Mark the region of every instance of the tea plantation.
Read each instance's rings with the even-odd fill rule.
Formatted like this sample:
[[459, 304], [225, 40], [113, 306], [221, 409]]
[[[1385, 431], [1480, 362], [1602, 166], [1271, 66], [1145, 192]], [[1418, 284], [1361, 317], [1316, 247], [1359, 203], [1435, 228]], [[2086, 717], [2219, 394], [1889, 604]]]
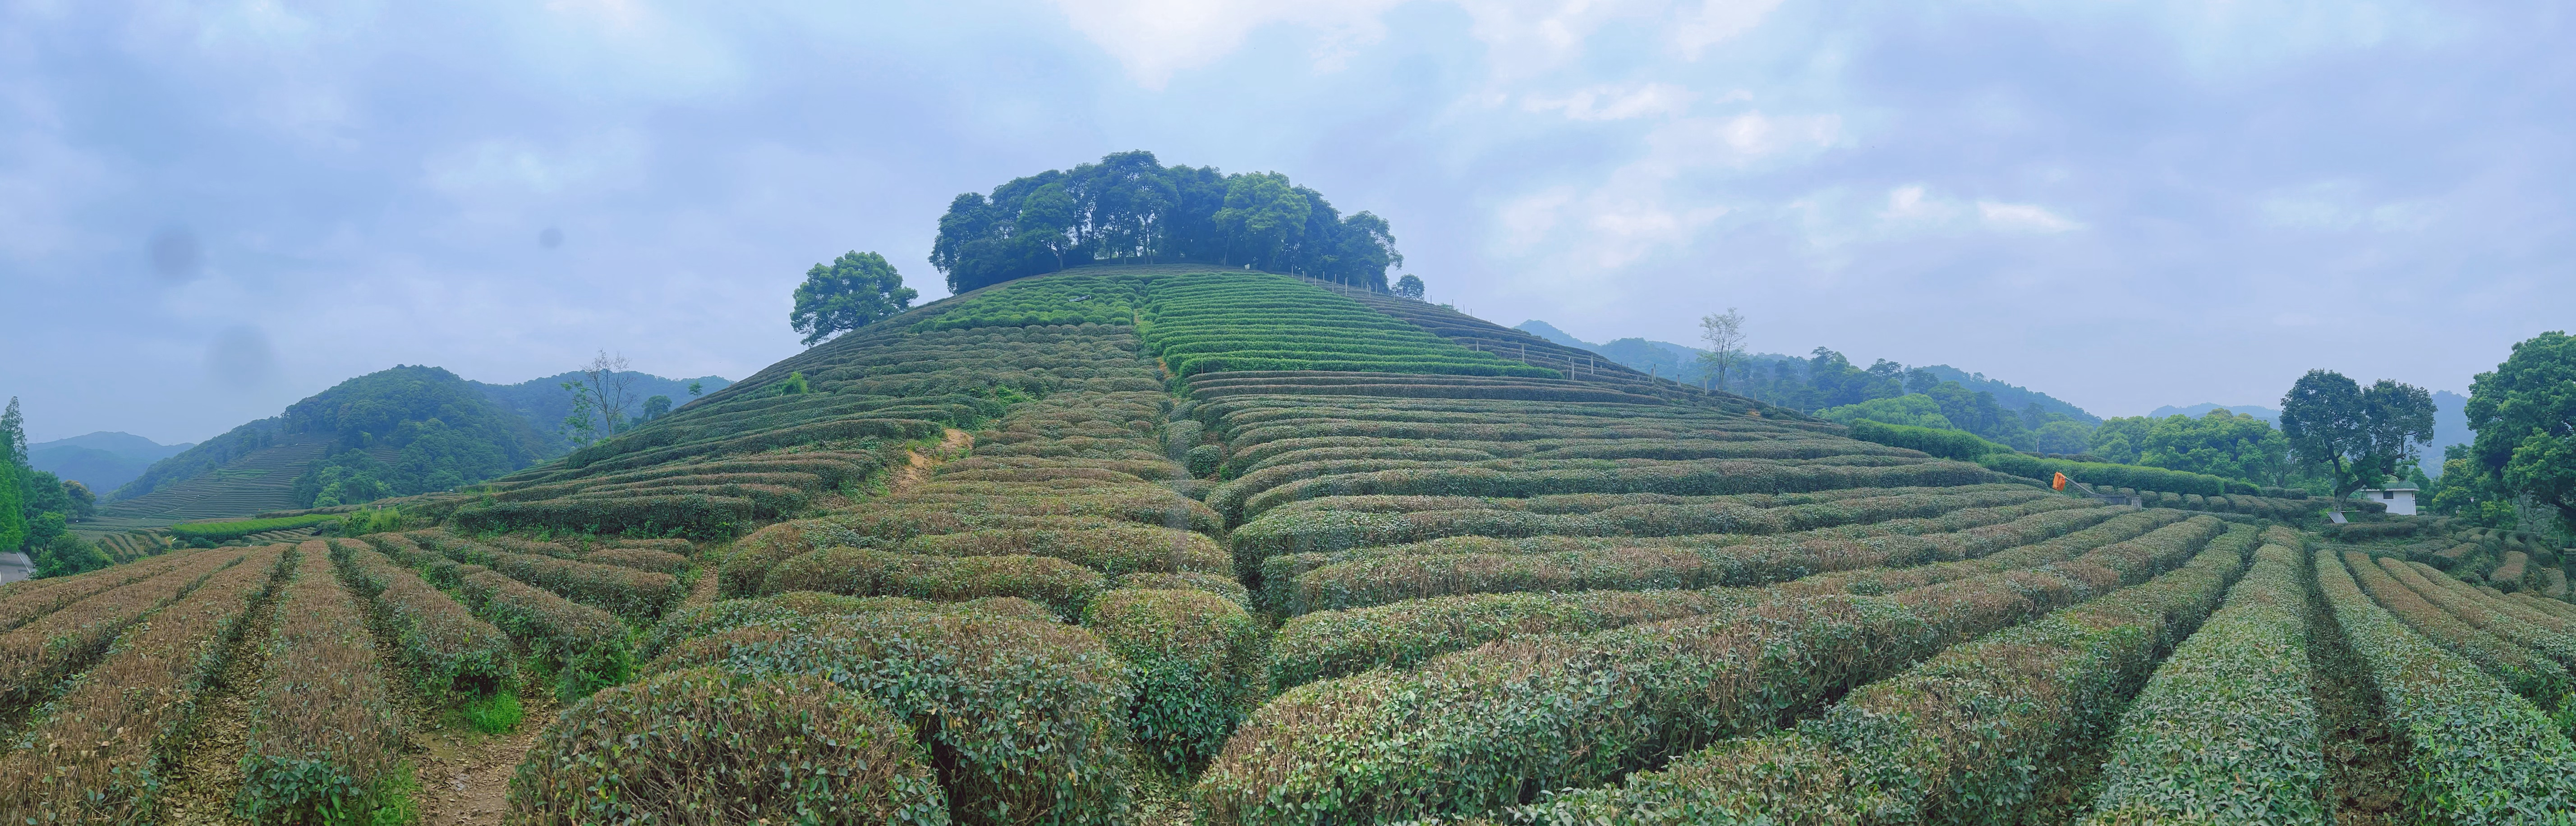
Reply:
[[[0, 812], [16, 823], [154, 822], [204, 810], [255, 823], [1579, 824], [2576, 822], [2576, 617], [2559, 552], [2522, 536], [2391, 517], [2328, 528], [2323, 502], [2228, 489], [2137, 490], [2184, 477], [2079, 468], [2146, 507], [2061, 492], [2030, 476], [2079, 462], [1931, 452], [1735, 396], [1700, 392], [1433, 305], [1268, 273], [1169, 265], [1086, 267], [1004, 283], [914, 309], [819, 345], [625, 434], [475, 488], [390, 501], [391, 509], [173, 528], [214, 548], [136, 549], [131, 561], [87, 574], [0, 586]], [[466, 780], [426, 761], [425, 737], [472, 727], [494, 732], [507, 790], [486, 810], [460, 803]]]

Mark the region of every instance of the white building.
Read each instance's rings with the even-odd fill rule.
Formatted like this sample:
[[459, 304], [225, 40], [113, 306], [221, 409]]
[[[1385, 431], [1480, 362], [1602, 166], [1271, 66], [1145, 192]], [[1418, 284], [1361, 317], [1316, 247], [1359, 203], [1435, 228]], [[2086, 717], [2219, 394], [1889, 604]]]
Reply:
[[2384, 488], [2372, 488], [2356, 491], [2356, 496], [2385, 504], [2387, 514], [2409, 516], [2416, 515], [2416, 496], [2420, 489], [2411, 484], [2400, 482]]

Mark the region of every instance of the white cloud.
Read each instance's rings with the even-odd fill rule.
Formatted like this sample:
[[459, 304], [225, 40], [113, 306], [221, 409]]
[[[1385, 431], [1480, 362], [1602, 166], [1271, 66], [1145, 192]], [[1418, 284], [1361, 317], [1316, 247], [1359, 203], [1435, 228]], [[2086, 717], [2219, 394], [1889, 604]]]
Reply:
[[514, 198], [557, 195], [592, 182], [616, 178], [640, 166], [645, 154], [644, 141], [633, 132], [613, 131], [557, 147], [548, 147], [520, 138], [485, 139], [432, 157], [425, 163], [424, 181], [429, 187], [461, 199]]
[[2349, 181], [2324, 181], [2303, 186], [2270, 191], [2259, 196], [2255, 206], [2268, 224], [2283, 228], [2338, 232], [2350, 231], [2409, 232], [2422, 230], [2432, 222], [2433, 212], [2431, 205], [2418, 201], [2395, 200], [2375, 202], [2365, 194], [2359, 184]]
[[[1153, 90], [1163, 87], [1176, 72], [1204, 66], [1236, 50], [1250, 32], [1273, 23], [1308, 27], [1323, 34], [1316, 55], [1319, 68], [1334, 68], [1351, 47], [1377, 41], [1385, 31], [1380, 17], [1402, 0], [1053, 0], [1074, 28], [1122, 63], [1133, 81]], [[1665, 30], [1671, 46], [1688, 57], [1757, 28], [1781, 0], [1704, 0], [1696, 5], [1665, 0], [1450, 0], [1470, 16], [1470, 32], [1495, 58], [1489, 68], [1498, 80], [1516, 80], [1551, 72], [1580, 54], [1593, 34], [1613, 21], [1635, 21]]]
[[1984, 226], [1995, 231], [2052, 234], [2084, 229], [2084, 225], [2036, 205], [1979, 201], [1976, 205]]
[[1270, 24], [1297, 24], [1323, 30], [1331, 52], [1353, 43], [1373, 42], [1384, 32], [1378, 17], [1399, 0], [1054, 0], [1074, 28], [1119, 60], [1135, 83], [1158, 90], [1178, 71], [1204, 66], [1235, 50], [1252, 30]]
[[1676, 116], [1688, 112], [1695, 93], [1686, 88], [1668, 83], [1648, 83], [1634, 86], [1601, 85], [1579, 90], [1560, 97], [1532, 96], [1524, 98], [1523, 108], [1530, 112], [1562, 111], [1568, 119], [1586, 121], [1623, 120], [1649, 116]]

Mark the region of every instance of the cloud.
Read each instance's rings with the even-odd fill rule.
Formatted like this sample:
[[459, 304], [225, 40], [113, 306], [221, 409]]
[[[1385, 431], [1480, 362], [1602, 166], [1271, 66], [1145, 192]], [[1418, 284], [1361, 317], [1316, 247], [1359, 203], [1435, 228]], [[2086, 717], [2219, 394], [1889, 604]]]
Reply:
[[1652, 116], [1673, 116], [1687, 113], [1695, 93], [1683, 87], [1666, 83], [1646, 83], [1633, 86], [1604, 85], [1591, 87], [1560, 96], [1529, 96], [1524, 98], [1523, 109], [1533, 112], [1561, 111], [1568, 119], [1582, 121], [1610, 121]]
[[[1162, 89], [1176, 72], [1204, 67], [1237, 50], [1250, 32], [1269, 25], [1303, 26], [1317, 32], [1316, 57], [1319, 68], [1335, 69], [1353, 48], [1378, 41], [1385, 35], [1384, 13], [1402, 4], [1401, 0], [1052, 0], [1074, 29], [1119, 61], [1133, 81], [1149, 89]], [[1499, 58], [1488, 67], [1496, 79], [1515, 80], [1554, 72], [1582, 53], [1597, 32], [1616, 23], [1640, 23], [1665, 32], [1667, 42], [1686, 57], [1695, 58], [1707, 48], [1736, 38], [1758, 27], [1781, 0], [1704, 0], [1696, 4], [1669, 0], [1451, 0], [1470, 17], [1469, 33]]]
[[1054, 0], [1074, 28], [1122, 63], [1133, 82], [1150, 89], [1162, 89], [1176, 72], [1202, 67], [1237, 49], [1252, 30], [1271, 24], [1296, 24], [1321, 30], [1329, 45], [1338, 47], [1375, 41], [1384, 31], [1378, 17], [1399, 0]]
[[2418, 201], [2397, 200], [2377, 201], [2366, 196], [2360, 183], [2347, 180], [2335, 180], [2270, 191], [2257, 196], [2256, 207], [2266, 223], [2276, 227], [2331, 232], [2366, 230], [2384, 232], [2407, 232], [2423, 230], [2432, 222], [2433, 211], [2431, 205]]
[[1980, 201], [1975, 204], [1985, 226], [1995, 231], [2050, 234], [2084, 229], [2084, 225], [2036, 205]]

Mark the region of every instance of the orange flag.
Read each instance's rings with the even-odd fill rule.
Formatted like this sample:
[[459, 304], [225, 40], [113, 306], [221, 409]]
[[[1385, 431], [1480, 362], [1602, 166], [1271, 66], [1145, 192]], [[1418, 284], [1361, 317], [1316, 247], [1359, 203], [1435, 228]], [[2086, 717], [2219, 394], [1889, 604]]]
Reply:
[[2061, 491], [2065, 490], [2069, 480], [2062, 472], [2054, 474], [2051, 486], [2053, 490]]

